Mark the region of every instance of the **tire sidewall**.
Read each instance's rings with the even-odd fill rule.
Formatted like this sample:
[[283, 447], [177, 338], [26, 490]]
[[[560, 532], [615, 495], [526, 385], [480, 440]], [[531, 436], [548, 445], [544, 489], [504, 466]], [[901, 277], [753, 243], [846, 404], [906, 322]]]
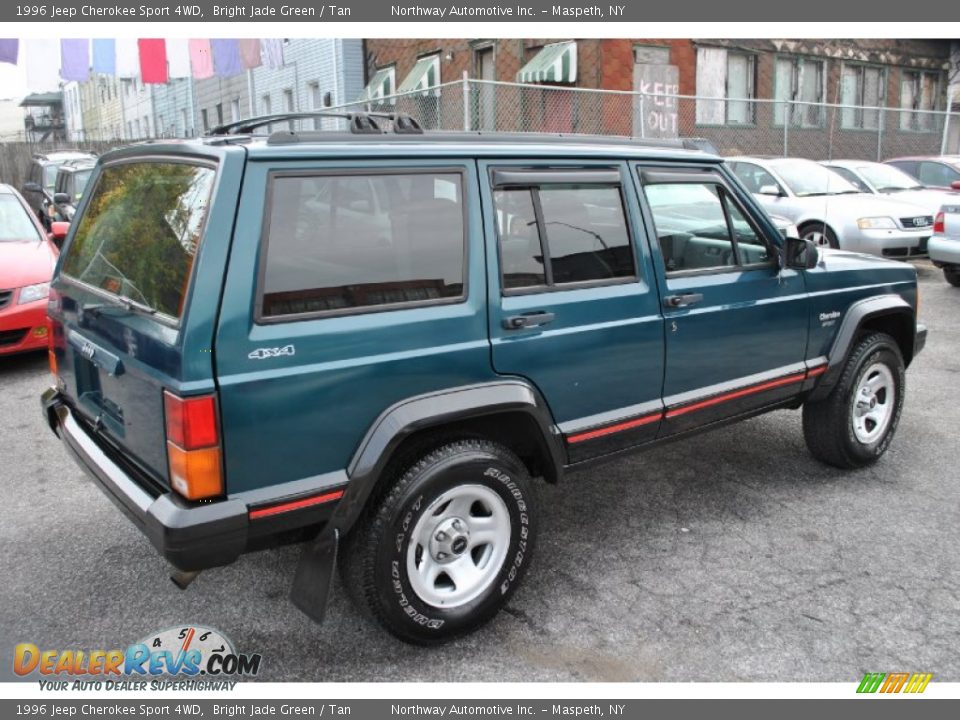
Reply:
[[[901, 416], [905, 394], [905, 368], [898, 350], [887, 342], [881, 340], [863, 354], [857, 363], [843, 398], [845, 410], [844, 438], [847, 451], [857, 459], [863, 461], [873, 461], [885, 453], [893, 439]], [[878, 362], [884, 364], [891, 372], [895, 388], [895, 403], [891, 420], [884, 434], [873, 443], [865, 444], [856, 437], [853, 426], [853, 401], [867, 368]]]
[[[481, 450], [460, 454], [424, 468], [410, 484], [388, 518], [374, 560], [375, 584], [378, 603], [392, 625], [416, 640], [440, 639], [471, 630], [492, 617], [513, 593], [530, 561], [534, 531], [533, 507], [530, 499], [531, 485], [525, 468]], [[414, 528], [437, 497], [456, 486], [468, 484], [485, 486], [494, 490], [503, 499], [511, 518], [511, 537], [506, 556], [495, 581], [476, 599], [454, 608], [437, 608], [423, 601], [412, 588], [407, 573], [407, 554]]]
[[800, 232], [801, 238], [808, 239], [808, 236], [816, 232], [820, 233], [826, 241], [823, 245], [820, 244], [810, 238], [819, 248], [839, 249], [839, 244], [837, 238], [831, 229], [824, 224], [817, 223], [804, 226]]

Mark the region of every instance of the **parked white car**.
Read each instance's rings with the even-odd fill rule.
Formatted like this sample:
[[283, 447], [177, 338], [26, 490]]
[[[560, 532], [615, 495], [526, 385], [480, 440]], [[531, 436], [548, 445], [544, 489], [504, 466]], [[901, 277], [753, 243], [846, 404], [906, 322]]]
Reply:
[[888, 257], [906, 257], [926, 254], [928, 237], [932, 234], [933, 214], [921, 206], [888, 197], [863, 194], [854, 186], [834, 172], [811, 160], [788, 158], [771, 159], [750, 157], [735, 157], [726, 159], [732, 170], [769, 213], [783, 216], [798, 226], [801, 238], [810, 240], [820, 245]]
[[956, 287], [960, 287], [960, 200], [953, 204], [943, 206], [937, 214], [935, 219], [934, 234], [929, 241], [929, 256], [936, 266], [942, 268], [947, 282]]
[[876, 162], [855, 160], [831, 160], [820, 163], [836, 172], [862, 192], [867, 194], [893, 196], [898, 200], [913, 203], [923, 207], [934, 216], [943, 205], [960, 202], [960, 196], [955, 192], [927, 187], [911, 176], [894, 166]]

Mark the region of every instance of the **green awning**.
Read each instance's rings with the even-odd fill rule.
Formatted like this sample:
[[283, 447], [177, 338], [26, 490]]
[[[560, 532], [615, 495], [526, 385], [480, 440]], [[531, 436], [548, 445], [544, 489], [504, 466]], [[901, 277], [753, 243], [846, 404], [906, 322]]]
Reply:
[[440, 59], [439, 54], [420, 58], [398, 89], [398, 93], [421, 91], [425, 93], [440, 84]]
[[394, 94], [395, 78], [395, 67], [389, 67], [378, 69], [359, 97], [359, 101], [368, 101], [377, 100]]
[[519, 72], [516, 80], [521, 83], [538, 83], [543, 82], [572, 83], [576, 82], [577, 72], [577, 47], [575, 41], [567, 41], [544, 46]]

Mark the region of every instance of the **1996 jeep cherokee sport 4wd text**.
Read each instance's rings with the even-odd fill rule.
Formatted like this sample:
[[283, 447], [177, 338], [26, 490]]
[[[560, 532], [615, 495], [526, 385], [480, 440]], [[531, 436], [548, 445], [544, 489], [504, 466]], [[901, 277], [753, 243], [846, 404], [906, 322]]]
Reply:
[[366, 613], [403, 640], [427, 644], [467, 632], [491, 618], [513, 593], [531, 560], [539, 521], [536, 482], [555, 483], [574, 468], [778, 408], [802, 408], [805, 438], [815, 457], [834, 466], [853, 469], [874, 462], [888, 449], [904, 400], [905, 368], [925, 343], [926, 329], [916, 323], [917, 275], [910, 265], [785, 239], [719, 158], [674, 144], [530, 135], [424, 134], [407, 122], [379, 132], [373, 120], [353, 115], [352, 131], [256, 134], [254, 120], [196, 141], [151, 143], [112, 151], [100, 159], [56, 269], [49, 302], [53, 386], [41, 400], [48, 423], [80, 464], [175, 568], [182, 585], [197, 571], [230, 563], [246, 552], [296, 540], [305, 543], [290, 595], [300, 609], [321, 620], [337, 564], [349, 592]]

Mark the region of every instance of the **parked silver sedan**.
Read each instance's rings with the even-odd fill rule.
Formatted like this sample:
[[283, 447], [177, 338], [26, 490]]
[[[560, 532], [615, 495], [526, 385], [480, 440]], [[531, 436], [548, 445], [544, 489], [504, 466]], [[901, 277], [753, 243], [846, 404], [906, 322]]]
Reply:
[[894, 166], [876, 162], [855, 160], [833, 160], [820, 163], [836, 172], [862, 192], [867, 194], [893, 196], [898, 200], [909, 202], [923, 207], [932, 214], [936, 213], [942, 205], [960, 201], [960, 196], [955, 192], [925, 186], [911, 176]]
[[825, 246], [889, 257], [905, 257], [926, 254], [928, 237], [932, 234], [933, 214], [921, 206], [888, 197], [863, 194], [855, 187], [834, 172], [811, 160], [788, 158], [771, 159], [750, 157], [734, 157], [727, 160], [732, 170], [769, 213], [783, 216], [797, 225], [801, 237]]
[[942, 268], [947, 282], [956, 287], [960, 287], [960, 200], [954, 204], [943, 206], [937, 214], [935, 219], [934, 234], [929, 241], [929, 252], [930, 258], [936, 266]]

